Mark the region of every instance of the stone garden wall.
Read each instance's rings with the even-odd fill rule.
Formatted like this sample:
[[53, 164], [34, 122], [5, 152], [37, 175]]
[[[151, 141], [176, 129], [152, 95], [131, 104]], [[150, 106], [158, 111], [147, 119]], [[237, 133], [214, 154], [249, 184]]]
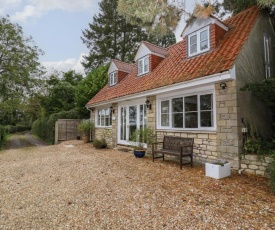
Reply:
[[265, 156], [249, 155], [244, 155], [242, 159], [241, 160], [241, 168], [243, 171], [243, 173], [258, 175], [263, 176], [267, 176], [266, 171], [266, 170], [268, 166], [272, 161], [272, 158], [270, 157]]

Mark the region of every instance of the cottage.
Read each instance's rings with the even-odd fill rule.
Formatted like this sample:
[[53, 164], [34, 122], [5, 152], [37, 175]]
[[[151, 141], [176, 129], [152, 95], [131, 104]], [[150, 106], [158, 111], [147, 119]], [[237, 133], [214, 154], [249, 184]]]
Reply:
[[136, 54], [134, 64], [129, 64], [113, 59], [108, 72], [109, 82], [102, 90], [87, 103], [86, 107], [91, 110], [91, 118], [95, 123], [95, 136], [99, 138], [105, 133], [109, 133], [107, 140], [110, 146], [127, 145], [129, 137], [134, 130], [148, 126], [155, 130], [159, 138], [165, 135], [170, 135], [194, 138], [194, 153], [195, 161], [204, 162], [211, 161], [217, 158], [223, 158], [231, 162], [234, 168], [240, 168], [239, 156], [243, 148], [243, 128], [249, 127], [250, 131], [257, 132], [264, 137], [270, 134], [271, 118], [270, 112], [265, 110], [262, 104], [246, 92], [241, 92], [240, 88], [246, 83], [263, 80], [274, 74], [274, 53], [273, 48], [275, 40], [273, 28], [268, 15], [260, 10], [256, 5], [224, 21], [211, 16], [205, 19], [194, 19], [187, 24], [182, 33], [183, 40], [167, 48], [158, 47], [147, 42], [142, 42]]

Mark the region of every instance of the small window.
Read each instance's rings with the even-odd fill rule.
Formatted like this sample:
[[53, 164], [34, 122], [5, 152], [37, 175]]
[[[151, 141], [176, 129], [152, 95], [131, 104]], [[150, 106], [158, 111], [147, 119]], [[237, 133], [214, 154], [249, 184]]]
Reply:
[[104, 127], [110, 127], [112, 124], [112, 111], [108, 108], [104, 109], [101, 109], [97, 111], [97, 126]]
[[270, 78], [271, 74], [270, 67], [270, 53], [271, 43], [270, 45], [271, 41], [269, 40], [271, 40], [270, 36], [266, 33], [264, 33], [264, 54], [265, 70], [266, 78]]
[[188, 36], [188, 56], [192, 56], [200, 53], [208, 51], [210, 48], [209, 29], [209, 27], [206, 27]]
[[147, 57], [144, 57], [138, 60], [138, 76], [149, 72], [149, 56], [145, 56]]
[[117, 82], [117, 72], [113, 72], [109, 74], [109, 85], [112, 86], [116, 84]]

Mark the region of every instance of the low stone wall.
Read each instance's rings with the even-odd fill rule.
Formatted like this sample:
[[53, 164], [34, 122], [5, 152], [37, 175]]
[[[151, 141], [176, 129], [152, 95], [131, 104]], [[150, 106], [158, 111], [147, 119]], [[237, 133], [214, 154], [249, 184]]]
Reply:
[[244, 155], [242, 159], [241, 160], [241, 168], [243, 171], [245, 173], [263, 176], [267, 176], [266, 171], [266, 170], [268, 166], [272, 161], [273, 159], [270, 157], [265, 156], [249, 155]]

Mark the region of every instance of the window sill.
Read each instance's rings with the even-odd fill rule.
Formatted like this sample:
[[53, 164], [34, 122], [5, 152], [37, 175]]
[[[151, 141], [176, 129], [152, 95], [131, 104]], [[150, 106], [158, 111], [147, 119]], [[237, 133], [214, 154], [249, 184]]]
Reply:
[[155, 130], [158, 131], [162, 131], [169, 132], [180, 133], [184, 132], [193, 133], [215, 133], [213, 134], [217, 133], [216, 129], [215, 128], [209, 129], [177, 129], [165, 128], [159, 127]]

